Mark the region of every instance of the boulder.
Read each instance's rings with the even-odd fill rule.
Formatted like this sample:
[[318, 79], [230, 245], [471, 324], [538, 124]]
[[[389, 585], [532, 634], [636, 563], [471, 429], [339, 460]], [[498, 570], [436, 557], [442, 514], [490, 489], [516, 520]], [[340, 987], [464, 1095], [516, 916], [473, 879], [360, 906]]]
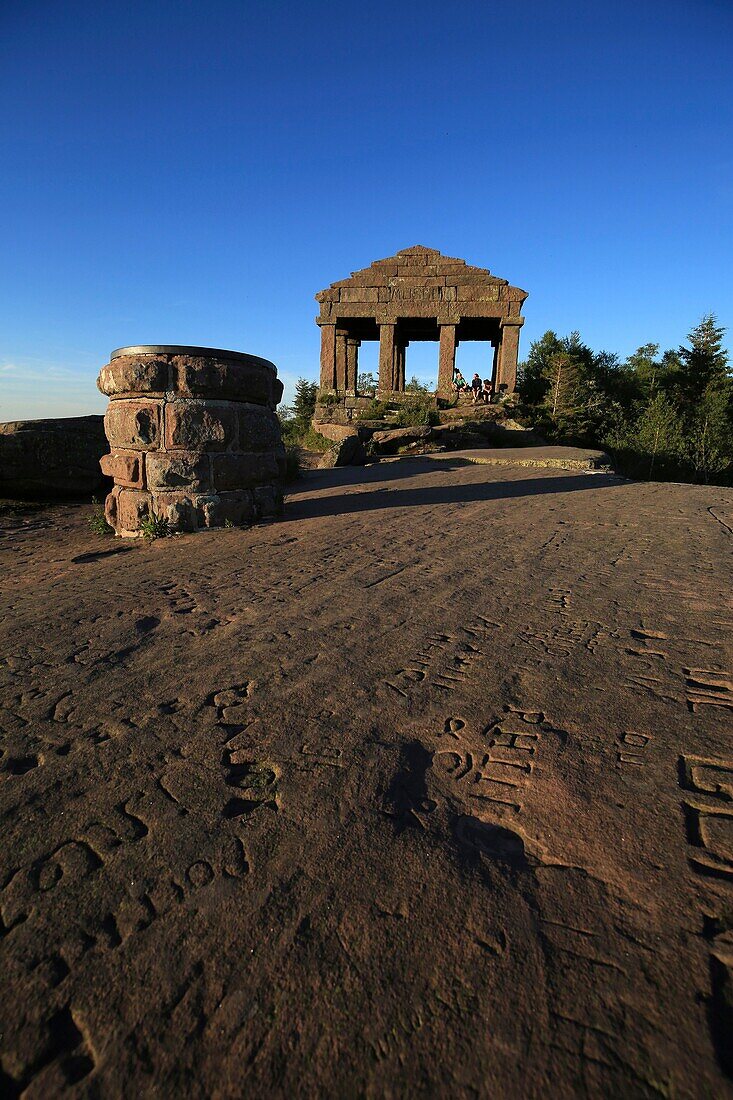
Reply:
[[112, 483], [101, 473], [100, 460], [109, 450], [104, 430], [103, 415], [90, 415], [78, 417], [22, 421], [0, 424], [0, 496], [43, 499], [56, 498], [90, 498], [96, 493], [105, 493]]
[[459, 421], [446, 425], [441, 425], [433, 428], [430, 439], [441, 444], [448, 450], [470, 449], [486, 446], [486, 436], [478, 429], [478, 425]]
[[352, 434], [339, 442], [335, 441], [323, 455], [318, 464], [319, 468], [330, 468], [349, 465], [363, 465], [366, 460], [366, 452], [363, 445], [356, 434]]
[[396, 454], [405, 448], [425, 441], [431, 437], [432, 429], [426, 425], [418, 425], [407, 427], [373, 432], [370, 449], [374, 454]]
[[338, 424], [325, 421], [318, 421], [314, 420], [312, 424], [314, 430], [330, 441], [339, 443], [352, 436], [357, 436], [357, 431], [354, 426]]

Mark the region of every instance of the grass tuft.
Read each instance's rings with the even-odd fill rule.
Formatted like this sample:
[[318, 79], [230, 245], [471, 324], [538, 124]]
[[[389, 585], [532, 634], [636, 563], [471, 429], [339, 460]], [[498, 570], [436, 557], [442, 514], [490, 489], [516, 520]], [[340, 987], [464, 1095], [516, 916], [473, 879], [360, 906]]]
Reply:
[[171, 534], [171, 529], [168, 520], [151, 512], [150, 515], [141, 520], [140, 527], [143, 537], [150, 540], [167, 537]]
[[87, 518], [88, 525], [94, 534], [101, 536], [107, 536], [114, 533], [114, 528], [107, 522], [104, 511], [104, 507], [96, 498], [92, 498], [92, 509], [90, 514]]

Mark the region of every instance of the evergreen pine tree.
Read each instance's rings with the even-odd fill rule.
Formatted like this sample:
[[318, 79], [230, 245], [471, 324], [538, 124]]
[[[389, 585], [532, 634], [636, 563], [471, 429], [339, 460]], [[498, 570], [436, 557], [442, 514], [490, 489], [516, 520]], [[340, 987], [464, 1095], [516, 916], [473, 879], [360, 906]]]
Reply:
[[677, 383], [680, 395], [683, 401], [690, 409], [697, 405], [708, 388], [723, 386], [729, 381], [728, 362], [728, 355], [722, 344], [725, 329], [717, 324], [715, 315], [707, 314], [689, 334], [690, 347], [680, 347], [679, 352], [681, 367]]
[[299, 377], [296, 384], [294, 401], [292, 408], [295, 419], [303, 428], [307, 428], [314, 414], [318, 391], [318, 384]]

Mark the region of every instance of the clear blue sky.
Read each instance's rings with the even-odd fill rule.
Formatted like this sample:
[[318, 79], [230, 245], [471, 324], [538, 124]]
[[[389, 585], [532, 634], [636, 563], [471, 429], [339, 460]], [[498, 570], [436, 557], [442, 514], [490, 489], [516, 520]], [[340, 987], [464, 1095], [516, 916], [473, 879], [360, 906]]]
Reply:
[[[317, 378], [319, 341], [314, 293], [374, 259], [419, 242], [488, 268], [529, 291], [520, 355], [548, 327], [564, 333], [577, 328], [590, 345], [626, 354], [645, 341], [676, 347], [706, 310], [733, 327], [733, 0], [544, 0], [460, 2], [281, 3], [211, 0], [0, 0], [0, 226], [0, 420], [104, 410], [94, 379], [113, 347], [133, 343], [193, 343], [250, 351], [274, 360], [289, 390], [298, 374]], [[425, 344], [406, 369], [423, 373], [438, 350]]]

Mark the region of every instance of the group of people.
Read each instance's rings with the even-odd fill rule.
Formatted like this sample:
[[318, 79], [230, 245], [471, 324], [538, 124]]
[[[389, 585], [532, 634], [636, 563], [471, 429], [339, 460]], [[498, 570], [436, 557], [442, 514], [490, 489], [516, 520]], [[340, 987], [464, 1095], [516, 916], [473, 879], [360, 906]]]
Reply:
[[454, 368], [453, 386], [459, 398], [463, 390], [470, 390], [472, 395], [472, 400], [475, 405], [480, 400], [485, 404], [489, 404], [493, 396], [493, 389], [491, 379], [481, 379], [478, 373], [474, 374], [469, 387], [458, 368]]

